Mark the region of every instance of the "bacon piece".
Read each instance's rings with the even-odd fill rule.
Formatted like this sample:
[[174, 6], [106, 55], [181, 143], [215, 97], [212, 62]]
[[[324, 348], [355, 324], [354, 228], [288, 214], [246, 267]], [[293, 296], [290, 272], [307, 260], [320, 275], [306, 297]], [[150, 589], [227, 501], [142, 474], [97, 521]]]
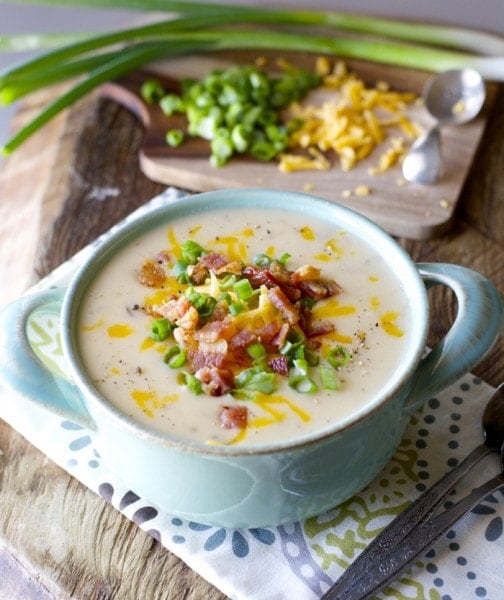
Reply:
[[214, 252], [209, 254], [203, 255], [198, 258], [198, 263], [202, 265], [208, 269], [214, 271], [218, 270], [222, 268], [229, 263], [229, 260], [223, 255]]
[[210, 367], [206, 366], [196, 370], [195, 376], [202, 384], [203, 390], [208, 394], [212, 396], [221, 396], [231, 391], [234, 387], [234, 378], [233, 374], [230, 370], [219, 368], [214, 366]]
[[326, 321], [320, 321], [315, 323], [312, 323], [305, 329], [305, 333], [308, 338], [311, 338], [327, 334], [333, 332], [335, 328], [333, 323]]
[[247, 427], [248, 419], [248, 408], [245, 406], [232, 406], [224, 405], [220, 407], [219, 418], [221, 425], [224, 429], [243, 429]]
[[279, 286], [277, 286], [269, 290], [268, 295], [269, 299], [276, 308], [281, 311], [286, 320], [292, 325], [296, 324], [299, 320], [299, 312], [284, 293]]
[[196, 348], [191, 347], [189, 348], [185, 348], [188, 362], [192, 372], [198, 372], [201, 368], [210, 367], [222, 368], [226, 362], [226, 354], [219, 352], [203, 352]]
[[140, 283], [148, 287], [162, 288], [166, 280], [166, 273], [162, 264], [150, 260], [146, 260], [142, 266], [138, 278]]
[[205, 265], [199, 262], [194, 265], [190, 265], [187, 269], [190, 278], [192, 283], [196, 285], [200, 285], [204, 283], [209, 276], [209, 272]]
[[284, 293], [289, 299], [293, 303], [302, 298], [302, 293], [300, 289], [290, 284], [286, 283], [287, 284], [281, 284], [280, 287]]
[[267, 270], [263, 270], [253, 265], [249, 265], [242, 269], [242, 275], [249, 280], [253, 288], [256, 289], [263, 285], [270, 289], [278, 285], [279, 283], [271, 273], [271, 272]]
[[268, 346], [275, 346], [274, 342], [275, 338], [279, 333], [282, 327], [282, 322], [275, 320], [276, 321], [267, 322], [262, 326], [255, 329], [258, 341], [260, 341], [263, 345]]
[[194, 330], [198, 323], [199, 319], [199, 315], [197, 309], [191, 305], [187, 310], [182, 317], [178, 318], [175, 322], [177, 326], [183, 329], [190, 330]]
[[240, 261], [232, 261], [221, 267], [212, 271], [217, 275], [219, 275], [223, 273], [241, 275], [243, 266]]
[[284, 265], [277, 261], [273, 261], [267, 269], [279, 284], [284, 284], [289, 283], [292, 272], [287, 269]]
[[276, 356], [270, 359], [268, 362], [269, 367], [275, 372], [285, 376], [287, 376], [289, 371], [288, 364], [288, 360], [286, 356], [282, 355], [280, 356]]
[[305, 295], [317, 301], [326, 298], [339, 294], [342, 290], [341, 286], [336, 282], [327, 280], [318, 279], [316, 280], [299, 281], [298, 287], [303, 293]]
[[230, 350], [242, 349], [257, 341], [258, 337], [257, 333], [255, 333], [247, 329], [243, 329], [231, 337], [229, 344]]
[[186, 296], [181, 296], [177, 298], [173, 297], [163, 304], [155, 306], [156, 311], [171, 322], [173, 323], [184, 316], [184, 315], [192, 306]]
[[194, 332], [194, 339], [206, 342], [214, 342], [219, 339], [225, 339], [229, 336], [230, 322], [225, 320], [217, 320], [213, 321], [210, 321], [205, 324]]
[[280, 328], [277, 334], [273, 337], [271, 341], [271, 345], [277, 348], [281, 348], [287, 340], [288, 335], [290, 330], [290, 326], [286, 323], [283, 323]]

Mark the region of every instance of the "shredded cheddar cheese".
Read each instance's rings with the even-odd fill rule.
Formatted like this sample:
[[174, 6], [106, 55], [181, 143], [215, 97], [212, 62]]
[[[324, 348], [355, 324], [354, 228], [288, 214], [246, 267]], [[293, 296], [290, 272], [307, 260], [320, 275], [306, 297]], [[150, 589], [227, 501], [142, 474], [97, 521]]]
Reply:
[[129, 325], [125, 324], [119, 324], [115, 324], [108, 327], [107, 330], [108, 335], [113, 338], [120, 338], [129, 336], [133, 333], [133, 329]]
[[[338, 156], [342, 171], [349, 171], [360, 161], [368, 157], [373, 150], [385, 142], [391, 129], [399, 129], [405, 137], [412, 139], [418, 136], [419, 129], [407, 116], [406, 107], [417, 99], [414, 94], [391, 91], [387, 83], [379, 82], [373, 87], [369, 87], [353, 73], [348, 72], [345, 63], [339, 62], [332, 68], [327, 57], [320, 57], [316, 63], [316, 72], [323, 77], [323, 86], [326, 91], [334, 91], [334, 96], [320, 104], [294, 103], [290, 108], [291, 115], [302, 121], [302, 125], [291, 134], [289, 147], [292, 151], [283, 153], [280, 157], [279, 169], [283, 172], [312, 169], [327, 170], [331, 165], [326, 153], [333, 152]], [[404, 137], [394, 137], [390, 146], [380, 157], [378, 166], [369, 171], [373, 174], [381, 173], [392, 167], [405, 152]]]

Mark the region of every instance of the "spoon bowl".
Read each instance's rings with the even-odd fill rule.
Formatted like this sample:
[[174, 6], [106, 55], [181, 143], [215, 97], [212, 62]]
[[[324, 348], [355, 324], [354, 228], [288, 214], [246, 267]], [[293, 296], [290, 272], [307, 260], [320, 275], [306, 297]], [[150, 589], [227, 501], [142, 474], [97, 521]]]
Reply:
[[425, 106], [429, 112], [437, 121], [439, 126], [465, 123], [475, 118], [480, 111], [484, 103], [486, 94], [484, 80], [476, 70], [468, 69], [448, 70], [428, 80], [423, 93], [423, 98]]
[[432, 77], [426, 84], [422, 95], [426, 109], [435, 120], [436, 124], [416, 140], [408, 154], [403, 161], [402, 170], [405, 179], [412, 182], [425, 184], [434, 182], [440, 178], [443, 172], [440, 133], [440, 127], [448, 125], [459, 125], [474, 119], [480, 111], [485, 101], [486, 91], [483, 79], [477, 71], [467, 68], [446, 71]]

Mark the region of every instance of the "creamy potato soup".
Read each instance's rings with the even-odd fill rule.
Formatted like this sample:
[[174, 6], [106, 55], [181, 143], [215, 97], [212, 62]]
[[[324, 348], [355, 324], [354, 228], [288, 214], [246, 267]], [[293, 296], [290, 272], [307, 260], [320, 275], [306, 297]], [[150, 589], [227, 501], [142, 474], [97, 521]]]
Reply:
[[363, 243], [332, 223], [299, 214], [270, 210], [265, 221], [263, 210], [239, 209], [232, 211], [197, 214], [162, 224], [122, 249], [106, 264], [88, 289], [80, 310], [79, 343], [84, 365], [97, 389], [123, 413], [150, 427], [179, 438], [211, 444], [254, 445], [296, 438], [324, 428], [358, 412], [387, 382], [398, 366], [409, 339], [411, 318], [407, 298], [392, 268]]

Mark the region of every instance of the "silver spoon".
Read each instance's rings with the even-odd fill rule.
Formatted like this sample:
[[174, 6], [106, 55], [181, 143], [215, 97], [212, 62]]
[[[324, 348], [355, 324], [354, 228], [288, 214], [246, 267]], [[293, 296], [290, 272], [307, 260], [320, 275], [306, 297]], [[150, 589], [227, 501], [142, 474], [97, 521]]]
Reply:
[[485, 101], [486, 91], [483, 79], [477, 71], [468, 68], [445, 71], [429, 79], [424, 88], [422, 95], [426, 109], [436, 120], [436, 124], [417, 139], [402, 163], [403, 176], [409, 181], [419, 183], [433, 183], [442, 176], [442, 159], [440, 137], [440, 127], [448, 125], [456, 125], [468, 122], [477, 116]]
[[[501, 384], [487, 403], [482, 420], [484, 442], [479, 445], [460, 463], [420, 496], [385, 528], [369, 545], [326, 593], [321, 600], [363, 600], [370, 598], [396, 577], [398, 573], [430, 547], [456, 521], [494, 490], [504, 485], [504, 384]], [[444, 501], [458, 482], [483, 458], [489, 454], [501, 450], [501, 464], [503, 472], [478, 488], [451, 508], [433, 518], [434, 512]]]

